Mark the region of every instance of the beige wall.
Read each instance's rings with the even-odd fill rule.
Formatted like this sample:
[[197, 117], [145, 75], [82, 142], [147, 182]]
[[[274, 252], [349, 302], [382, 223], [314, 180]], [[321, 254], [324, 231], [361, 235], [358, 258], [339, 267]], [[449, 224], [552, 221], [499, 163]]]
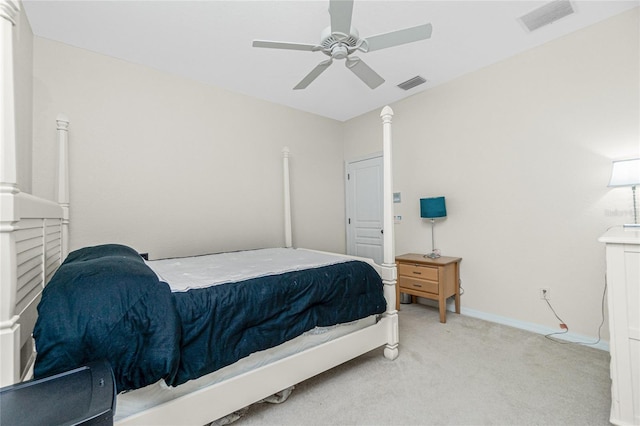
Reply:
[[[462, 256], [463, 309], [472, 314], [557, 329], [558, 321], [538, 295], [540, 287], [550, 288], [553, 306], [574, 334], [596, 337], [601, 319], [601, 302], [604, 285], [604, 246], [596, 240], [610, 226], [632, 221], [630, 188], [607, 189], [612, 158], [640, 155], [639, 13], [636, 9], [392, 105], [394, 112], [394, 190], [402, 193], [402, 203], [395, 205], [395, 212], [404, 218], [396, 227], [396, 253], [427, 252], [431, 249], [430, 224], [419, 217], [419, 197], [445, 195], [449, 217], [436, 224], [436, 245], [445, 255]], [[378, 110], [345, 123], [345, 159], [380, 150]], [[607, 335], [606, 323], [602, 335]]]
[[36, 37], [34, 44], [34, 134], [34, 191], [36, 195], [52, 198], [55, 157], [55, 117], [61, 111], [70, 117], [71, 249], [104, 242], [122, 242], [158, 257], [268, 246], [284, 243], [282, 179], [282, 148], [288, 145], [291, 151], [292, 196], [294, 245], [344, 252], [344, 195], [341, 123], [258, 100], [59, 43]]

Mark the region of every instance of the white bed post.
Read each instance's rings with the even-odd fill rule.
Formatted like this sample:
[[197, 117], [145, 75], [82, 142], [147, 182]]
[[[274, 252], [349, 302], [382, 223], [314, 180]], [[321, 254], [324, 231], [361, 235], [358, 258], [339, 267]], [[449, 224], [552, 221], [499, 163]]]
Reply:
[[61, 229], [61, 261], [64, 261], [69, 252], [69, 184], [68, 161], [68, 132], [69, 120], [64, 114], [59, 114], [56, 120], [57, 124], [58, 146], [58, 163], [56, 193], [56, 200], [63, 210], [63, 215]]
[[0, 312], [0, 351], [2, 359], [0, 363], [0, 387], [12, 384], [20, 380], [20, 328], [15, 310], [17, 274], [16, 253], [16, 245], [14, 231], [19, 220], [17, 208], [17, 196], [19, 192], [17, 185], [17, 171], [16, 148], [14, 90], [13, 61], [13, 28], [19, 15], [19, 4], [12, 0], [0, 0], [0, 145]]
[[291, 215], [290, 192], [289, 165], [289, 154], [290, 152], [288, 147], [283, 147], [283, 172], [284, 194], [284, 213], [285, 247], [290, 248], [293, 246], [292, 241], [292, 228]]
[[398, 332], [398, 316], [396, 308], [396, 293], [397, 273], [395, 261], [393, 206], [392, 165], [392, 141], [391, 124], [393, 111], [389, 106], [385, 106], [381, 112], [381, 116], [383, 124], [383, 228], [383, 244], [384, 250], [383, 255], [382, 274], [385, 297], [387, 301], [387, 310], [385, 315], [390, 321], [389, 333], [387, 342], [384, 352], [385, 357], [392, 360], [397, 358], [399, 337]]

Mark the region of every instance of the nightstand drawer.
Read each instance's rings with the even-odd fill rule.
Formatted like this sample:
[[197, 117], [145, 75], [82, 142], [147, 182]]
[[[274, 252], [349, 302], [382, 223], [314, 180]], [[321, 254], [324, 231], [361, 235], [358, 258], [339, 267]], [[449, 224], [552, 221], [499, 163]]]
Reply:
[[438, 268], [434, 267], [424, 266], [412, 264], [399, 264], [398, 266], [399, 274], [408, 277], [437, 281], [438, 281]]
[[438, 294], [438, 282], [429, 281], [410, 277], [406, 276], [400, 277], [399, 283], [400, 289], [410, 289], [418, 291], [431, 293], [434, 294]]

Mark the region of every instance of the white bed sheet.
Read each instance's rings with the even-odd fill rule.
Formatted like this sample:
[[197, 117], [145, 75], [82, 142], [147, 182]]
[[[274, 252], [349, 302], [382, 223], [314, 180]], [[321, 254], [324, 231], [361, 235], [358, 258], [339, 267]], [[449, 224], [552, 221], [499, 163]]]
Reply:
[[288, 248], [268, 248], [262, 249], [223, 253], [181, 258], [175, 258], [147, 261], [147, 265], [156, 273], [161, 280], [168, 283], [174, 292], [186, 291], [190, 289], [207, 287], [215, 285], [282, 273], [330, 265], [352, 260], [343, 256], [309, 250]]

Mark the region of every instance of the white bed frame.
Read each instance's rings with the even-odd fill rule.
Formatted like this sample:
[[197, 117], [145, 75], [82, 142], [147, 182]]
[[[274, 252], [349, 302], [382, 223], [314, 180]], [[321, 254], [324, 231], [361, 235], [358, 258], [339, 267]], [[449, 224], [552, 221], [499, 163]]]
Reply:
[[[2, 83], [0, 91], [0, 351], [2, 358], [0, 365], [0, 388], [28, 378], [35, 358], [31, 335], [37, 314], [36, 309], [42, 290], [68, 252], [69, 201], [68, 180], [68, 119], [61, 115], [57, 119], [59, 158], [56, 195], [57, 203], [20, 192], [17, 185], [15, 114], [13, 74], [13, 29], [20, 13], [18, 0], [0, 0], [0, 75]], [[391, 164], [391, 122], [393, 111], [386, 106], [382, 111], [384, 174], [384, 253], [382, 265], [376, 265], [369, 259], [383, 279], [387, 310], [376, 324], [342, 337], [149, 409], [123, 419], [117, 424], [126, 425], [170, 425], [183, 424], [202, 425], [217, 419], [374, 349], [384, 346], [384, 356], [393, 361], [398, 355], [398, 320], [395, 288], [397, 275], [394, 257]], [[285, 245], [292, 247], [291, 219], [289, 187], [289, 151], [286, 147], [283, 152], [285, 219]]]

